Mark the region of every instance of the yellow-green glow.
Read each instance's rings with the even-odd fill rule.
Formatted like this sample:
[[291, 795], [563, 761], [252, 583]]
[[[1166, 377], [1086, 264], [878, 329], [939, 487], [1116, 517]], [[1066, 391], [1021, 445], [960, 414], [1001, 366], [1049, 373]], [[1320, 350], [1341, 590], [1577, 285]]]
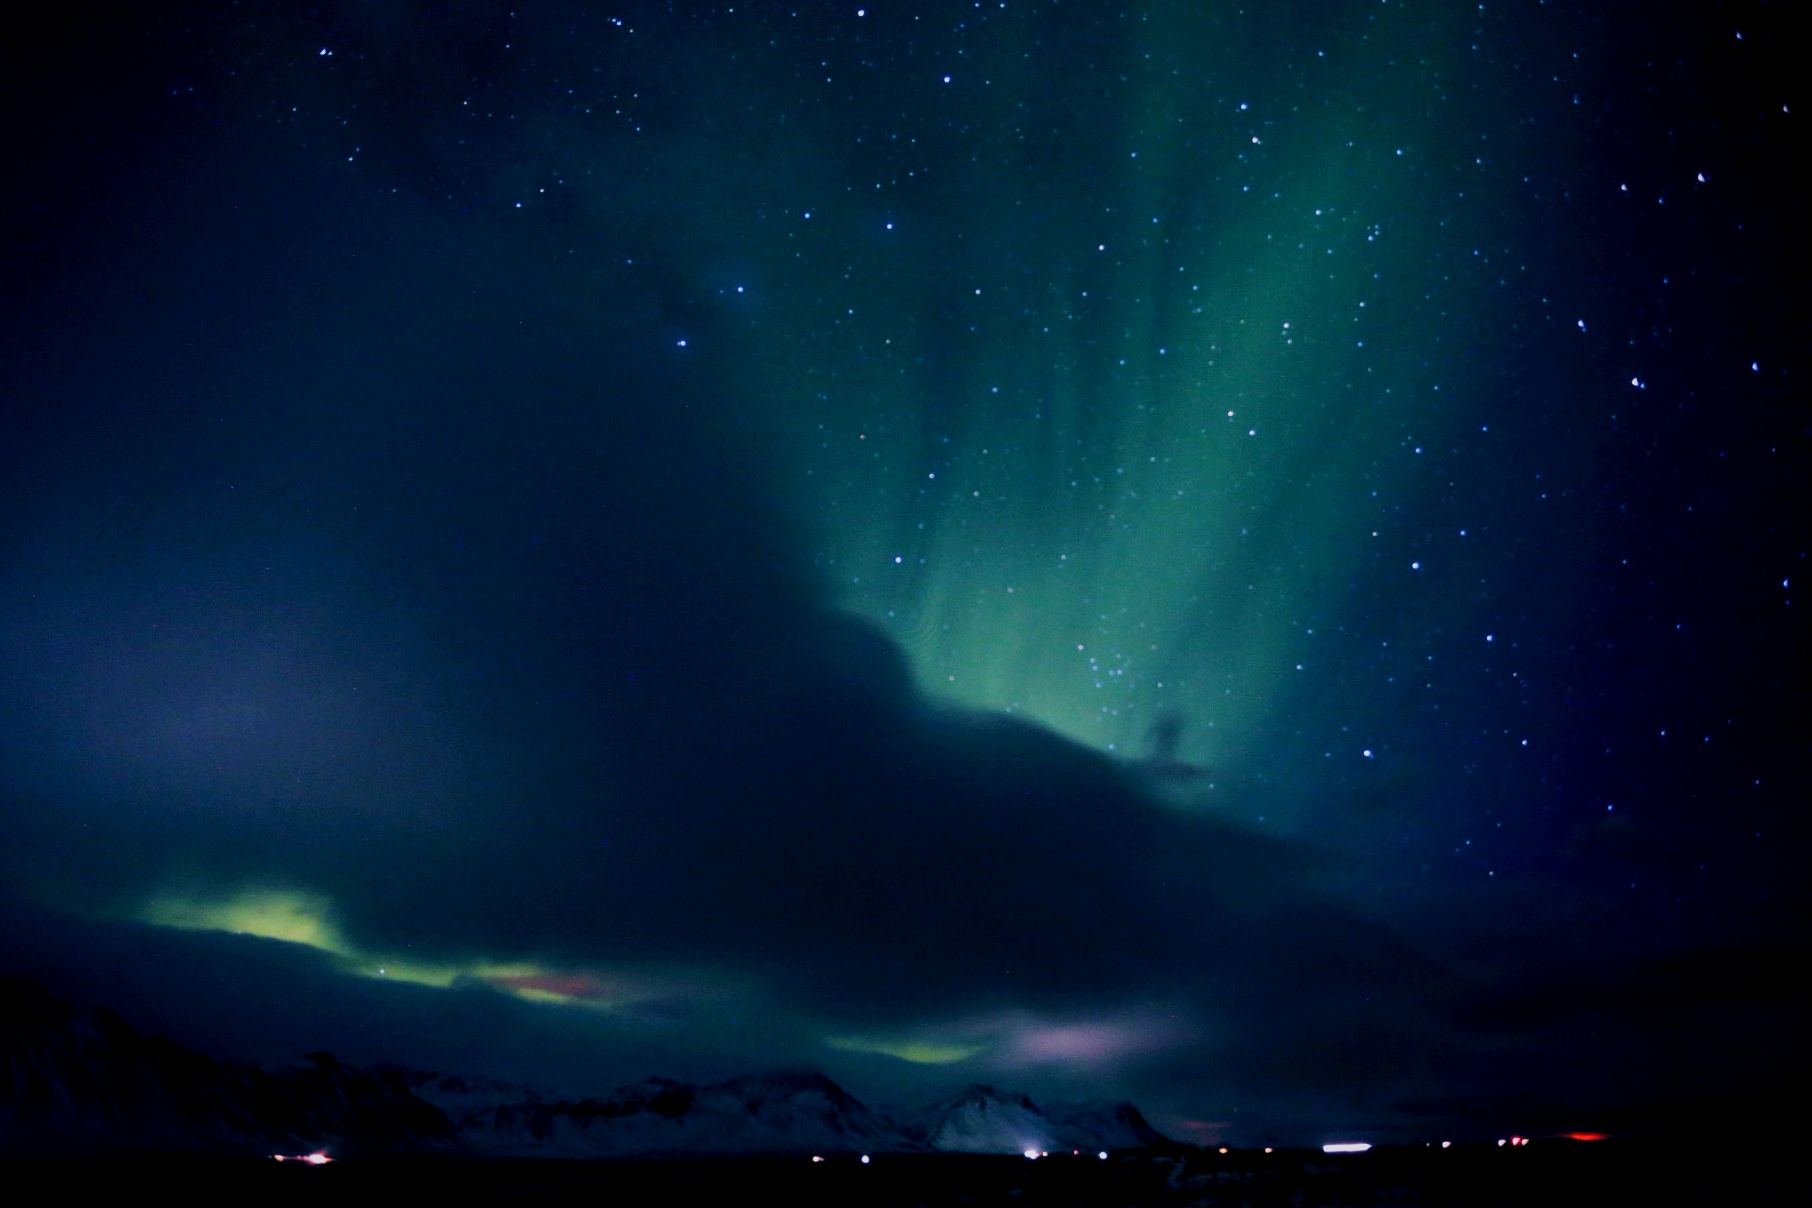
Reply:
[[243, 892], [224, 899], [200, 900], [169, 896], [154, 898], [140, 915], [143, 922], [185, 930], [222, 931], [299, 944], [341, 956], [353, 954], [331, 919], [329, 901], [318, 895], [295, 891], [268, 889]]
[[976, 1055], [986, 1046], [978, 1044], [907, 1039], [848, 1037], [833, 1037], [825, 1042], [832, 1048], [850, 1052], [880, 1054], [915, 1064], [939, 1065], [960, 1062]]
[[640, 997], [617, 978], [606, 982], [589, 974], [554, 969], [533, 963], [483, 960], [437, 963], [371, 953], [349, 944], [333, 921], [331, 902], [322, 895], [286, 889], [257, 889], [215, 899], [162, 895], [148, 902], [139, 915], [141, 922], [184, 930], [227, 932], [307, 946], [333, 956], [340, 971], [354, 975], [444, 989], [465, 981], [478, 981], [527, 1001], [609, 1008]]

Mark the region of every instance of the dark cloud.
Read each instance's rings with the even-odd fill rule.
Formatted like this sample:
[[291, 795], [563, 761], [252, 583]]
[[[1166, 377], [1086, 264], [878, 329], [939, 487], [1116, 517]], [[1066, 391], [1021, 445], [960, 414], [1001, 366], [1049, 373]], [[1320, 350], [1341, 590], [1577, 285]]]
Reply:
[[[808, 558], [809, 522], [777, 506], [770, 465], [710, 362], [666, 345], [657, 325], [560, 301], [558, 274], [521, 247], [451, 244], [403, 227], [330, 232], [321, 249], [361, 283], [342, 308], [278, 299], [266, 321], [235, 332], [235, 365], [194, 379], [113, 382], [110, 410], [40, 420], [22, 479], [41, 483], [14, 529], [5, 698], [11, 875], [64, 906], [132, 913], [161, 894], [204, 900], [273, 887], [322, 895], [348, 944], [423, 960], [534, 960], [568, 967], [678, 965], [760, 989], [747, 1014], [790, 1010], [819, 1031], [955, 1025], [1007, 1009], [1071, 1017], [1156, 1002], [1247, 1019], [1289, 1003], [1275, 1041], [1332, 1022], [1371, 980], [1406, 968], [1394, 944], [1306, 894], [1303, 851], [1165, 804], [1143, 771], [1023, 720], [970, 711], [921, 692], [906, 654], [868, 622], [838, 611]], [[811, 1058], [822, 1037], [796, 1033], [786, 1045]]]
[[423, 308], [383, 350], [347, 350], [360, 315], [310, 335], [332, 367], [312, 370], [287, 331], [267, 353], [309, 375], [268, 390], [218, 383], [217, 407], [153, 416], [129, 407], [132, 438], [94, 448], [69, 472], [83, 503], [36, 528], [17, 567], [10, 716], [42, 740], [12, 753], [17, 782], [60, 786], [41, 811], [82, 830], [122, 891], [146, 893], [177, 864], [204, 886], [220, 878], [302, 883], [329, 891], [353, 929], [415, 942], [567, 948], [592, 957], [686, 950], [737, 961], [789, 963], [811, 950], [893, 1002], [938, 982], [1048, 990], [1097, 969], [1118, 984], [1185, 933], [1218, 927], [1225, 899], [1266, 892], [1283, 860], [1274, 846], [1159, 807], [1124, 768], [1025, 722], [976, 715], [920, 697], [903, 653], [864, 621], [836, 613], [804, 563], [801, 537], [759, 487], [760, 463], [700, 373], [671, 356], [591, 347], [578, 318], [486, 288], [474, 298]]

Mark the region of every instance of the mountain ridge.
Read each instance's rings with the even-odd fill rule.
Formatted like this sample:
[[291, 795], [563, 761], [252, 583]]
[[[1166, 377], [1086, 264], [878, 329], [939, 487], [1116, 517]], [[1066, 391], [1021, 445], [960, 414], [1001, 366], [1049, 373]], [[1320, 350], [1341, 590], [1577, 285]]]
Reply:
[[662, 1156], [943, 1152], [1015, 1153], [1027, 1150], [1170, 1147], [1131, 1103], [1083, 1106], [1049, 1115], [1028, 1098], [978, 1084], [930, 1106], [897, 1114], [871, 1108], [817, 1069], [776, 1070], [697, 1085], [654, 1076], [599, 1096], [565, 1097], [484, 1077], [383, 1066], [356, 1070], [324, 1052], [311, 1053], [296, 1067], [270, 1072], [250, 1062], [204, 1056], [162, 1037], [146, 1037], [107, 1007], [76, 1009], [25, 978], [0, 977], [0, 1158], [170, 1153], [248, 1156], [323, 1150], [333, 1155], [436, 1154], [451, 1156], [593, 1158]]

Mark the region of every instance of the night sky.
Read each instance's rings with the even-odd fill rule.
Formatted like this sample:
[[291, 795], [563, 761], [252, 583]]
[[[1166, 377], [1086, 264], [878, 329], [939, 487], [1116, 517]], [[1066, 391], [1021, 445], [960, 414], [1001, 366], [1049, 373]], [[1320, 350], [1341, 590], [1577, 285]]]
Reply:
[[597, 1090], [635, 1079], [816, 1066], [875, 1103], [929, 1098], [981, 1080], [1055, 1099], [1133, 1098], [1178, 1138], [1239, 1144], [1709, 1126], [1768, 1118], [1805, 1075], [1807, 690], [1804, 586], [1811, 522], [1802, 122], [1787, 4], [1008, 2], [777, 4], [208, 0], [147, 6], [13, 5], [0, 54], [0, 964], [206, 1050], [285, 1061], [308, 1049]]

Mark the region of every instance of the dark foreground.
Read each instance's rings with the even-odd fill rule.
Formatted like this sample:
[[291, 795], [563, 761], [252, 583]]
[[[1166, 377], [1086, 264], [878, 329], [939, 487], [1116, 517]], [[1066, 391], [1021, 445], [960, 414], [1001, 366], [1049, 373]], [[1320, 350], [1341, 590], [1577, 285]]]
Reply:
[[1483, 1146], [1382, 1148], [1363, 1155], [1329, 1156], [1310, 1151], [1149, 1154], [1028, 1159], [963, 1155], [876, 1156], [869, 1165], [847, 1155], [815, 1163], [803, 1158], [596, 1162], [437, 1159], [352, 1159], [315, 1167], [269, 1161], [152, 1159], [8, 1164], [0, 1169], [0, 1185], [55, 1187], [60, 1196], [155, 1194], [188, 1203], [324, 1203], [513, 1201], [580, 1203], [926, 1205], [993, 1204], [1068, 1206], [1468, 1205], [1779, 1204], [1804, 1202], [1769, 1167], [1771, 1154], [1719, 1147], [1715, 1154], [1679, 1144], [1538, 1142], [1517, 1150]]

